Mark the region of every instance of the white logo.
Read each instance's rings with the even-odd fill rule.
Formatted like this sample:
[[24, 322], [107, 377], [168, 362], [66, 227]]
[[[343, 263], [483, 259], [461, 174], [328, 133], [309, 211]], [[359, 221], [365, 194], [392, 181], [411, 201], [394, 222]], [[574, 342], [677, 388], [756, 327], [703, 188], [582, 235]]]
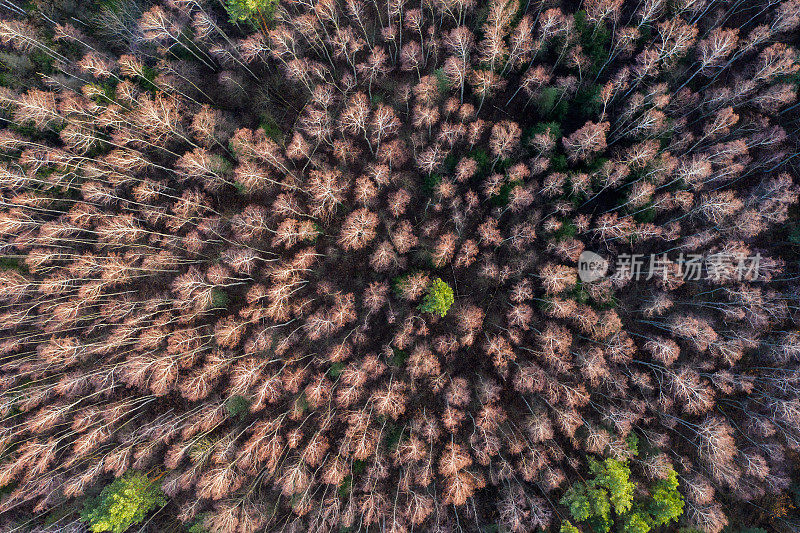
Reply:
[[601, 256], [591, 251], [583, 251], [580, 256], [578, 262], [578, 273], [579, 277], [582, 282], [591, 282], [603, 278], [607, 273], [609, 265], [607, 260]]

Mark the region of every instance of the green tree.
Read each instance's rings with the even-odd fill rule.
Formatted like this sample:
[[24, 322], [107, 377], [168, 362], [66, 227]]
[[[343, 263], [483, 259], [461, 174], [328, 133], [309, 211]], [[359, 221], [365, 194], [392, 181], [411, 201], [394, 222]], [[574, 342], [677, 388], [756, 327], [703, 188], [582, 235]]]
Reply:
[[630, 480], [631, 470], [626, 461], [607, 458], [602, 461], [589, 459], [589, 468], [593, 477], [584, 482], [575, 483], [566, 491], [559, 503], [567, 507], [573, 520], [583, 523], [596, 533], [607, 533], [616, 522], [618, 531], [625, 533], [646, 533], [654, 527], [666, 524], [678, 518], [683, 512], [684, 501], [678, 490], [678, 481], [676, 472], [671, 469], [666, 479], [656, 481], [648, 490], [650, 496], [634, 501], [636, 484]]
[[585, 521], [593, 514], [592, 507], [587, 492], [586, 487], [584, 483], [575, 483], [568, 489], [560, 501], [561, 504], [567, 507], [572, 517], [578, 521]]
[[160, 488], [155, 481], [148, 478], [146, 474], [138, 472], [128, 472], [104, 488], [98, 497], [87, 501], [81, 514], [83, 520], [88, 522], [91, 531], [96, 532], [110, 531], [114, 533], [122, 533], [134, 524], [141, 522], [151, 510], [166, 505], [167, 501]]
[[454, 302], [454, 294], [452, 288], [446, 283], [439, 278], [435, 278], [431, 283], [428, 288], [425, 296], [423, 302], [419, 305], [418, 309], [422, 311], [438, 315], [444, 317]]
[[622, 520], [622, 527], [621, 529], [622, 533], [645, 533], [649, 532], [651, 528], [648, 522], [648, 519], [638, 513], [634, 512], [624, 516]]
[[227, 0], [226, 7], [232, 22], [236, 22], [251, 21], [261, 26], [265, 30], [267, 21], [271, 20], [275, 10], [278, 4], [278, 0]]
[[651, 498], [648, 502], [647, 510], [651, 517], [651, 524], [654, 526], [664, 525], [680, 517], [683, 512], [684, 502], [682, 497], [678, 490], [679, 483], [677, 477], [677, 473], [671, 469], [666, 479], [657, 481], [653, 486], [651, 490]]
[[233, 395], [226, 400], [225, 404], [225, 408], [230, 417], [234, 417], [245, 418], [249, 414], [250, 402], [248, 399], [241, 395]]
[[563, 90], [557, 87], [545, 87], [541, 92], [536, 104], [538, 112], [542, 117], [561, 122], [568, 111], [569, 107], [568, 99], [564, 98], [564, 94]]
[[205, 527], [204, 523], [208, 513], [204, 513], [199, 515], [188, 528], [188, 533], [209, 533], [209, 530]]
[[230, 302], [230, 298], [226, 292], [222, 289], [216, 287], [212, 289], [211, 297], [211, 301], [210, 308], [215, 309], [222, 309], [226, 308]]
[[611, 458], [607, 458], [601, 463], [590, 458], [590, 470], [595, 476], [595, 483], [603, 487], [608, 490], [610, 494], [609, 498], [614, 510], [618, 514], [623, 514], [627, 512], [631, 509], [635, 484], [629, 481], [630, 473], [630, 469], [625, 461], [621, 461]]
[[577, 521], [586, 523], [595, 531], [608, 531], [612, 525], [611, 514], [611, 507], [607, 492], [602, 488], [597, 488], [591, 483], [575, 483], [562, 498], [561, 503], [569, 508], [571, 516]]

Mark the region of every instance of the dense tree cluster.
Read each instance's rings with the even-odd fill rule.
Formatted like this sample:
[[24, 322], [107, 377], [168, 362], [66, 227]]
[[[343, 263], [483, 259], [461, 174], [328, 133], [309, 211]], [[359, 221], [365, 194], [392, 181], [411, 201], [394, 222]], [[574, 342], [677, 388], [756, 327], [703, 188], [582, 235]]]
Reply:
[[166, 501], [155, 480], [151, 480], [145, 474], [129, 471], [104, 488], [96, 501], [87, 500], [83, 516], [89, 526], [89, 530], [97, 532], [110, 531], [114, 533], [125, 533], [131, 526], [144, 520], [148, 512], [154, 509], [165, 505]]
[[[125, 496], [164, 504], [150, 486], [157, 482], [181, 523], [216, 533], [267, 531], [477, 531], [491, 523], [513, 533], [542, 529], [596, 531], [616, 519], [635, 532], [674, 522], [717, 533], [729, 522], [725, 505], [757, 506], [788, 491], [800, 448], [800, 322], [797, 285], [797, 157], [800, 3], [796, 0], [488, 0], [343, 0], [253, 1], [172, 0], [91, 2], [80, 11], [70, 2], [35, 2], [24, 8], [10, 0], [0, 5], [0, 58], [17, 68], [0, 74], [0, 254], [0, 474], [2, 527], [12, 528], [95, 494], [116, 477], [102, 501], [134, 482], [152, 492]], [[658, 275], [579, 280], [576, 262], [585, 249], [615, 260], [635, 254], [661, 257]], [[710, 274], [688, 280], [678, 256], [759, 257], [758, 270], [739, 277]], [[137, 518], [142, 511], [128, 503], [119, 513]], [[791, 517], [775, 516], [774, 527], [790, 527]], [[107, 520], [107, 509], [83, 514]]]

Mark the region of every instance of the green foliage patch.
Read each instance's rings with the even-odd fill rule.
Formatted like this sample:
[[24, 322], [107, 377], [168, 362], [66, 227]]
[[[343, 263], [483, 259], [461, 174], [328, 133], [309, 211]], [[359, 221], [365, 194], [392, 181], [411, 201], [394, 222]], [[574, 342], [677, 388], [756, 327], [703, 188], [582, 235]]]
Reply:
[[328, 370], [328, 375], [332, 378], [336, 379], [341, 374], [345, 367], [345, 364], [341, 362], [337, 362], [332, 364]]
[[561, 123], [569, 110], [569, 103], [567, 98], [564, 98], [563, 90], [556, 87], [545, 87], [542, 91], [535, 103], [538, 113], [543, 117], [549, 120], [554, 120]]
[[563, 153], [556, 153], [551, 157], [550, 162], [550, 167], [553, 172], [562, 172], [568, 170], [568, 165], [566, 157]]
[[204, 523], [206, 516], [205, 512], [197, 518], [188, 528], [188, 533], [209, 533], [209, 530], [205, 527]]
[[283, 144], [284, 135], [283, 131], [275, 118], [265, 112], [261, 117], [259, 125], [264, 131], [266, 136], [279, 144]]
[[245, 417], [249, 413], [250, 401], [242, 395], [234, 395], [227, 399], [225, 403], [225, 408], [229, 416], [241, 418]]
[[441, 174], [435, 173], [423, 176], [422, 187], [423, 191], [428, 195], [432, 195], [436, 188], [441, 182], [442, 178]]
[[278, 0], [227, 0], [226, 6], [231, 22], [241, 22], [248, 21], [257, 24], [266, 22], [271, 20], [278, 5]]
[[230, 302], [230, 298], [228, 294], [222, 289], [218, 288], [213, 288], [211, 296], [211, 308], [226, 308]]
[[580, 88], [571, 102], [571, 107], [577, 111], [579, 116], [587, 119], [599, 116], [602, 109], [602, 103], [600, 99], [600, 95], [601, 85], [590, 85]]
[[445, 73], [443, 68], [439, 68], [434, 71], [434, 75], [436, 79], [437, 83], [437, 87], [441, 95], [447, 95], [450, 87], [450, 82]]
[[438, 277], [432, 281], [422, 302], [418, 307], [419, 310], [444, 317], [447, 313], [449, 309], [454, 302], [454, 294], [452, 288]]
[[83, 520], [88, 522], [91, 531], [96, 532], [110, 531], [114, 533], [122, 533], [135, 524], [142, 522], [150, 511], [166, 505], [167, 501], [158, 484], [142, 472], [129, 471], [124, 475], [105, 487], [97, 498], [88, 499], [81, 514]]
[[391, 357], [390, 363], [394, 366], [401, 367], [407, 361], [410, 356], [406, 351], [397, 348], [393, 346], [391, 346], [393, 354], [392, 359]]
[[577, 233], [577, 228], [573, 222], [569, 219], [565, 219], [562, 224], [560, 228], [553, 233], [553, 239], [557, 241], [567, 240], [574, 237]]
[[[607, 458], [602, 461], [589, 459], [589, 469], [593, 477], [586, 481], [573, 484], [566, 492], [559, 503], [567, 507], [573, 520], [585, 524], [593, 533], [607, 533], [616, 522], [618, 530], [624, 533], [646, 533], [652, 529], [669, 523], [680, 517], [683, 512], [684, 501], [678, 490], [677, 473], [671, 469], [666, 479], [656, 481], [649, 489], [649, 496], [635, 500], [636, 484], [630, 480], [631, 471], [626, 460]], [[561, 528], [561, 533], [570, 533], [578, 530], [571, 522], [564, 521]]]
[[8, 256], [0, 256], [0, 270], [15, 270], [22, 273], [27, 273], [28, 271], [27, 267], [22, 260], [16, 257]]
[[583, 10], [574, 13], [575, 29], [580, 36], [580, 42], [584, 52], [591, 61], [591, 65], [588, 73], [590, 77], [595, 77], [608, 57], [609, 53], [609, 47], [611, 40], [611, 33], [605, 23], [595, 24], [587, 21], [587, 13]]

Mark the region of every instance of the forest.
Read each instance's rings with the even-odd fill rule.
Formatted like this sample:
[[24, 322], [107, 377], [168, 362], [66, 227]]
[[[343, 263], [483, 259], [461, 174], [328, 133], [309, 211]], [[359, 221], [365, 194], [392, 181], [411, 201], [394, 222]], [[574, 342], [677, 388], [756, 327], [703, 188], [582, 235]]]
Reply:
[[461, 533], [797, 533], [800, 525], [800, 0], [0, 0], [0, 532], [6, 533]]

